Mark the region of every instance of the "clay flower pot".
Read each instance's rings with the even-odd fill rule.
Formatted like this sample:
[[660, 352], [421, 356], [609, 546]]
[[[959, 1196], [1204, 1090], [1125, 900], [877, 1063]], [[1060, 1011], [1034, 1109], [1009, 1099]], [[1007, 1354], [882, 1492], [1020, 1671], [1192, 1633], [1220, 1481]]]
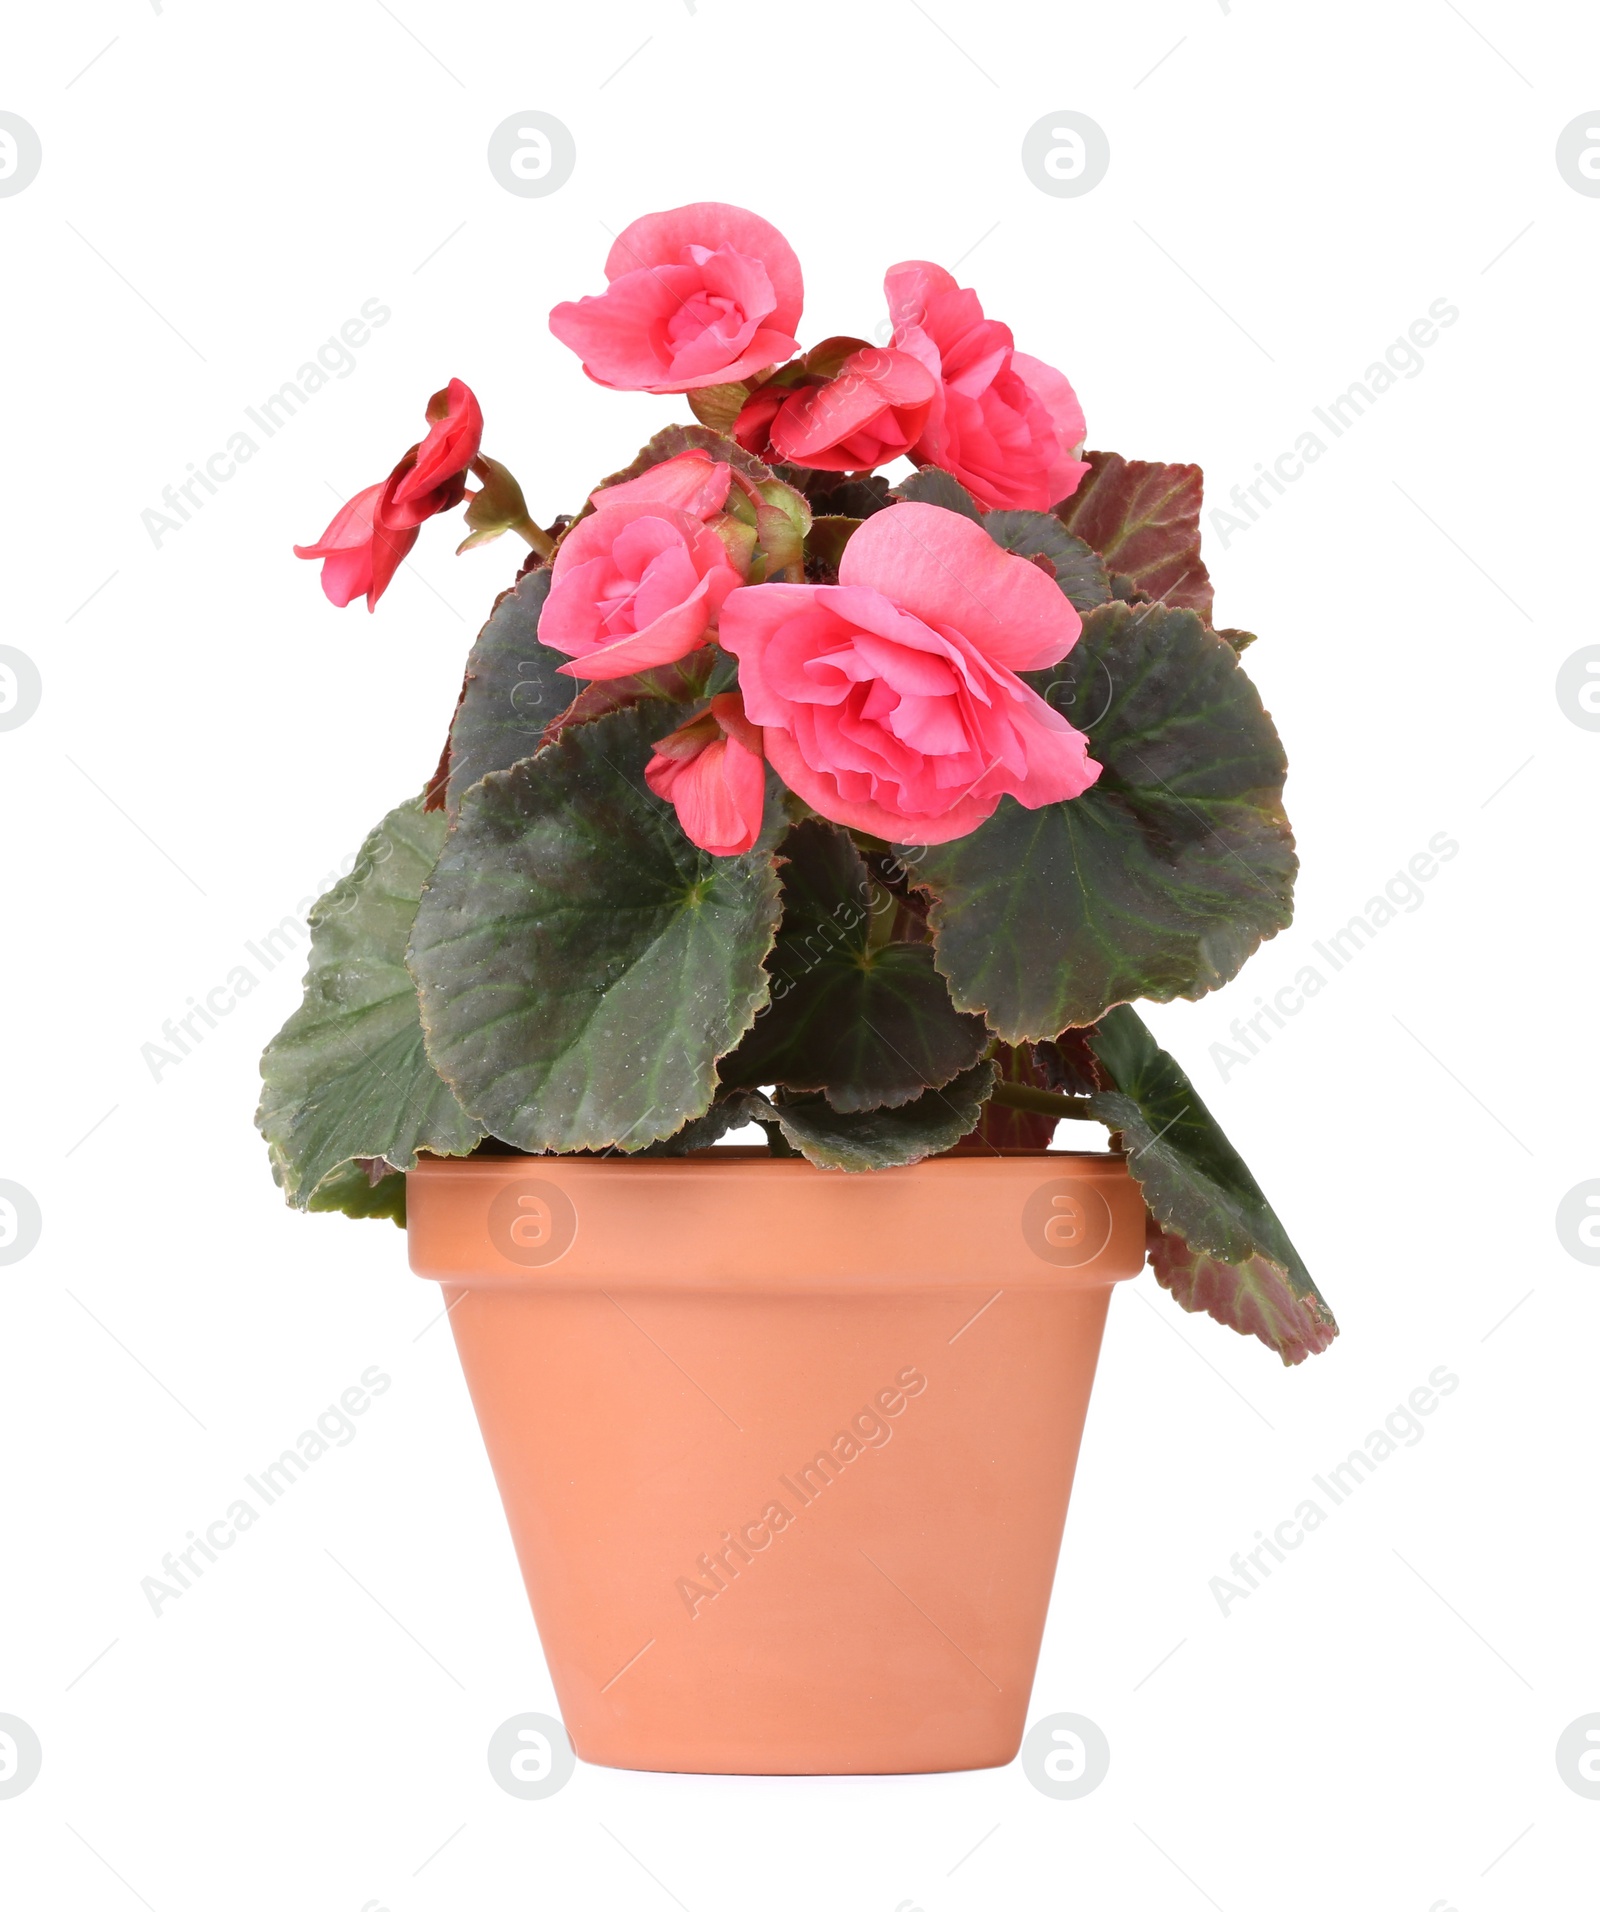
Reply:
[[484, 1157], [424, 1162], [409, 1178], [411, 1267], [440, 1283], [566, 1724], [584, 1760], [624, 1768], [725, 1773], [901, 1773], [1003, 1765], [1019, 1748], [1111, 1286], [1143, 1264], [1145, 1205], [1119, 1157], [1037, 1152], [933, 1159], [912, 1167], [849, 1176], [731, 1146], [680, 1159]]

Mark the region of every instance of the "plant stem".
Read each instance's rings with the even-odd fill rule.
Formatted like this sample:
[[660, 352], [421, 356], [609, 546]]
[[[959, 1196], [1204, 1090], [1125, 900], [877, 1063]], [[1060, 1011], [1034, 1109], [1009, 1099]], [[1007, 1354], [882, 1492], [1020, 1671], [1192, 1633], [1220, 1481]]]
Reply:
[[1000, 1105], [1038, 1114], [1054, 1116], [1067, 1119], [1100, 1120], [1091, 1110], [1091, 1098], [1064, 1096], [1023, 1084], [1003, 1081], [995, 1088], [991, 1100]]
[[553, 540], [530, 520], [525, 518], [511, 527], [523, 538], [526, 543], [542, 557], [547, 558], [552, 556], [556, 548]]

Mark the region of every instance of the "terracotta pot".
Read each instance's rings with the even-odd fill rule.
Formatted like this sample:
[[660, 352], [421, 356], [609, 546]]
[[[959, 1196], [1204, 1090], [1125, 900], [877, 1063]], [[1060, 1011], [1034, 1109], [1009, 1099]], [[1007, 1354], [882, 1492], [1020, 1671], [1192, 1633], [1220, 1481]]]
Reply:
[[1143, 1265], [1145, 1208], [1119, 1157], [1036, 1152], [934, 1159], [911, 1168], [850, 1176], [727, 1146], [684, 1159], [512, 1157], [425, 1162], [409, 1178], [408, 1225], [412, 1268], [440, 1283], [568, 1731], [582, 1759], [632, 1769], [733, 1773], [883, 1773], [977, 1768], [1009, 1762], [1020, 1743], [1111, 1286]]

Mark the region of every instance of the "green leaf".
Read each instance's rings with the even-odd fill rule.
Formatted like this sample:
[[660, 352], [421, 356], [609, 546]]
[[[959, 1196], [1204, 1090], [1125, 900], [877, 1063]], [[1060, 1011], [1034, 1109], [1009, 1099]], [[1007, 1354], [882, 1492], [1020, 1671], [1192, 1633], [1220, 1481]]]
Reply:
[[704, 1114], [691, 1120], [669, 1137], [651, 1144], [636, 1153], [643, 1158], [679, 1157], [698, 1150], [714, 1146], [731, 1130], [746, 1125], [752, 1118], [743, 1097], [737, 1094], [718, 1098]]
[[[805, 542], [812, 523], [812, 513], [805, 495], [775, 476], [757, 484], [747, 502], [753, 510], [756, 537], [748, 579], [753, 584], [781, 577], [796, 584], [804, 581]], [[737, 517], [740, 509], [740, 499], [730, 492], [729, 508]]]
[[355, 1158], [381, 1158], [400, 1171], [414, 1167], [419, 1151], [448, 1156], [469, 1153], [483, 1133], [432, 1069], [424, 1049], [416, 989], [404, 964], [406, 943], [424, 884], [446, 835], [446, 818], [422, 813], [414, 799], [391, 812], [366, 839], [354, 868], [310, 912], [311, 946], [303, 1000], [268, 1047], [261, 1062], [264, 1088], [256, 1119], [269, 1147], [274, 1173], [292, 1205], [308, 1207], [325, 1178]]
[[806, 497], [814, 516], [847, 516], [861, 521], [895, 502], [886, 478], [877, 473], [854, 476], [781, 464], [775, 467], [776, 475]]
[[895, 500], [927, 503], [958, 512], [977, 522], [985, 522], [985, 512], [976, 500], [952, 474], [937, 466], [927, 466], [918, 469], [894, 487], [891, 495]]
[[1238, 1332], [1257, 1335], [1290, 1366], [1327, 1347], [1338, 1333], [1337, 1324], [1279, 1220], [1253, 1177], [1175, 1060], [1159, 1046], [1133, 1009], [1119, 1006], [1087, 1035], [1096, 1063], [1110, 1085], [1092, 1096], [1093, 1114], [1122, 1134], [1129, 1166], [1163, 1235], [1151, 1252], [1157, 1278], [1189, 1311], [1206, 1311]]
[[524, 575], [497, 603], [468, 658], [466, 679], [450, 734], [446, 810], [453, 821], [466, 790], [488, 772], [505, 769], [537, 750], [547, 724], [570, 704], [580, 687], [574, 679], [556, 674], [567, 657], [538, 642], [538, 620], [550, 586], [551, 568], [542, 566]]
[[[846, 361], [859, 352], [871, 349], [869, 341], [846, 335], [833, 335], [812, 347], [789, 370], [821, 380], [831, 379], [841, 371]], [[783, 381], [787, 383], [799, 383], [798, 377]]]
[[457, 548], [457, 555], [481, 546], [518, 527], [532, 527], [524, 496], [514, 475], [499, 461], [480, 455], [470, 467], [481, 483], [481, 489], [468, 495], [465, 519], [470, 534]]
[[1035, 561], [1041, 561], [1080, 614], [1107, 602], [1112, 595], [1105, 568], [1096, 553], [1081, 539], [1070, 534], [1051, 514], [1022, 510], [997, 510], [987, 513], [981, 521], [988, 535], [1003, 548]]
[[306, 1205], [311, 1212], [339, 1212], [356, 1219], [389, 1219], [402, 1229], [406, 1226], [406, 1175], [382, 1165], [385, 1171], [374, 1181], [369, 1161], [357, 1159], [346, 1163], [333, 1171], [318, 1184]]
[[722, 434], [730, 434], [751, 390], [750, 384], [740, 381], [690, 390], [685, 396], [690, 408], [701, 425]]
[[905, 1106], [854, 1114], [838, 1113], [820, 1096], [767, 1098], [754, 1092], [744, 1098], [749, 1118], [775, 1126], [787, 1141], [816, 1166], [854, 1173], [907, 1165], [950, 1149], [975, 1126], [996, 1079], [995, 1064], [984, 1059], [939, 1089], [932, 1089]]
[[1113, 1004], [1134, 999], [1198, 998], [1231, 979], [1260, 942], [1289, 924], [1296, 858], [1280, 798], [1286, 763], [1275, 731], [1234, 652], [1191, 612], [1113, 602], [1088, 613], [1081, 639], [1056, 671], [1028, 679], [1087, 736], [1103, 775], [1083, 796], [1030, 812], [1006, 797], [992, 818], [965, 839], [903, 855], [935, 899], [930, 916], [940, 965], [959, 1009], [981, 1012], [1006, 1042], [1052, 1037], [1067, 1026], [1093, 1023]]
[[1170, 606], [1195, 610], [1209, 621], [1212, 614], [1212, 587], [1200, 553], [1201, 469], [1197, 466], [1129, 461], [1114, 453], [1090, 452], [1085, 455], [1092, 470], [1070, 497], [1054, 507], [1054, 514], [1071, 531], [1098, 552], [1108, 569], [1139, 591]]
[[746, 1088], [775, 1083], [798, 1092], [822, 1092], [832, 1108], [844, 1113], [904, 1105], [969, 1068], [983, 1053], [989, 1037], [981, 1018], [956, 1012], [927, 942], [880, 940], [875, 916], [896, 911], [895, 897], [872, 884], [861, 856], [844, 832], [818, 819], [799, 824], [781, 843], [784, 912], [778, 939], [766, 966], [772, 978], [771, 999], [737, 1049], [722, 1065], [723, 1080]]
[[837, 583], [839, 566], [849, 539], [863, 521], [859, 518], [826, 515], [814, 518], [806, 542], [806, 575], [809, 582]]
[[763, 961], [773, 944], [780, 890], [771, 850], [787, 824], [772, 782], [762, 836], [746, 856], [710, 857], [686, 839], [672, 810], [642, 780], [655, 741], [682, 720], [678, 706], [651, 701], [573, 728], [535, 756], [486, 778], [469, 792], [418, 911], [409, 960], [421, 989], [430, 1054], [467, 1106], [495, 1135], [527, 1151], [641, 1147], [671, 1135], [709, 1107], [717, 1084], [715, 1066], [750, 1026], [768, 991]]

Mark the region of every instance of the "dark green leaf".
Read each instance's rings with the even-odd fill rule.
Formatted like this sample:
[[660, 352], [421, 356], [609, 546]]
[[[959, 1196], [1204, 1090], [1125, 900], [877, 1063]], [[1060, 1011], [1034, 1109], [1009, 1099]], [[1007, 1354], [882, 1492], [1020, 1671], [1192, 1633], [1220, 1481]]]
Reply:
[[584, 682], [558, 673], [568, 658], [538, 641], [538, 620], [551, 583], [549, 565], [528, 572], [500, 600], [474, 646], [447, 747], [444, 807], [453, 821], [465, 790], [490, 770], [506, 770], [568, 727], [644, 700], [701, 701], [734, 684], [736, 663], [712, 645], [702, 646], [677, 663], [619, 679]]
[[815, 471], [782, 463], [775, 468], [776, 475], [806, 496], [814, 516], [847, 516], [862, 520], [893, 503], [887, 479], [878, 474], [853, 477], [835, 472]]
[[809, 582], [836, 583], [840, 562], [849, 539], [863, 521], [859, 518], [825, 515], [814, 518], [806, 542], [806, 575]]
[[1079, 798], [1030, 812], [1006, 797], [992, 818], [967, 838], [905, 856], [935, 900], [930, 917], [941, 967], [958, 1008], [984, 1013], [992, 1029], [1008, 1041], [1051, 1037], [1067, 1026], [1095, 1022], [1110, 1005], [1137, 998], [1199, 997], [1229, 980], [1259, 943], [1289, 923], [1296, 856], [1280, 796], [1286, 765], [1276, 733], [1233, 651], [1193, 613], [1113, 602], [1087, 614], [1082, 637], [1060, 667], [1029, 679], [1088, 738], [1103, 775]]
[[1003, 548], [1035, 561], [1040, 559], [1080, 614], [1108, 602], [1111, 592], [1105, 569], [1096, 553], [1083, 540], [1066, 531], [1057, 519], [1046, 513], [1021, 510], [995, 510], [982, 517], [983, 526], [993, 540]]
[[306, 1205], [311, 1212], [339, 1212], [353, 1218], [388, 1219], [403, 1229], [406, 1224], [406, 1174], [391, 1169], [374, 1179], [365, 1160], [352, 1160], [333, 1171], [318, 1184]]
[[1108, 1086], [1092, 1096], [1093, 1113], [1124, 1137], [1129, 1165], [1164, 1236], [1151, 1253], [1158, 1278], [1189, 1311], [1204, 1310], [1241, 1333], [1257, 1335], [1290, 1366], [1327, 1347], [1339, 1329], [1286, 1232], [1250, 1172], [1174, 1059], [1159, 1047], [1137, 1014], [1126, 1006], [1113, 1009], [1087, 1039]]
[[895, 500], [927, 503], [958, 512], [977, 522], [984, 522], [985, 514], [981, 506], [953, 475], [939, 467], [929, 466], [920, 468], [894, 487], [891, 495]]
[[425, 1054], [415, 986], [404, 964], [405, 948], [422, 889], [446, 834], [443, 815], [423, 815], [415, 799], [392, 811], [366, 839], [354, 869], [314, 906], [309, 919], [311, 946], [303, 999], [261, 1059], [264, 1088], [256, 1120], [268, 1144], [275, 1176], [293, 1206], [308, 1207], [325, 1178], [355, 1158], [381, 1158], [402, 1171], [414, 1166], [419, 1150], [447, 1156], [468, 1153], [482, 1134], [432, 1068]]
[[576, 680], [556, 674], [568, 658], [537, 641], [538, 620], [550, 586], [551, 568], [543, 566], [524, 575], [498, 602], [469, 655], [466, 680], [450, 736], [446, 809], [453, 820], [466, 790], [487, 772], [504, 769], [537, 750], [547, 723], [570, 703], [580, 688]]
[[1053, 509], [1063, 524], [1100, 554], [1108, 570], [1125, 578], [1138, 590], [1173, 607], [1193, 609], [1209, 620], [1212, 614], [1212, 587], [1200, 553], [1201, 469], [1197, 466], [1129, 461], [1114, 453], [1090, 452], [1085, 455], [1091, 469], [1074, 494]]
[[636, 1152], [643, 1158], [676, 1157], [716, 1145], [729, 1131], [748, 1124], [753, 1118], [742, 1097], [735, 1095], [719, 1099], [702, 1115], [690, 1121], [672, 1135]]
[[895, 910], [893, 895], [870, 883], [866, 865], [846, 834], [830, 824], [814, 819], [800, 824], [780, 843], [784, 902], [782, 926], [767, 967], [772, 979], [771, 1000], [737, 1050], [721, 1065], [724, 1081], [749, 1088], [773, 1082], [800, 1092], [820, 1092], [841, 1113], [900, 1106], [966, 1070], [981, 1056], [989, 1038], [981, 1018], [956, 1012], [927, 942], [879, 940], [877, 913]]
[[753, 1092], [744, 1099], [750, 1118], [777, 1126], [784, 1138], [816, 1166], [860, 1172], [910, 1164], [952, 1148], [977, 1122], [996, 1079], [995, 1064], [984, 1059], [941, 1088], [931, 1090], [902, 1107], [847, 1115], [831, 1109], [823, 1097], [781, 1098], [775, 1103]]
[[409, 960], [421, 988], [430, 1054], [464, 1101], [493, 1133], [527, 1151], [643, 1146], [669, 1136], [709, 1107], [716, 1085], [715, 1064], [748, 1029], [768, 993], [763, 961], [772, 946], [780, 907], [772, 847], [786, 826], [781, 804], [769, 789], [765, 828], [753, 851], [738, 857], [710, 857], [686, 839], [672, 811], [642, 781], [654, 742], [683, 717], [676, 705], [651, 702], [573, 728], [532, 758], [486, 778], [468, 793], [418, 913]]

